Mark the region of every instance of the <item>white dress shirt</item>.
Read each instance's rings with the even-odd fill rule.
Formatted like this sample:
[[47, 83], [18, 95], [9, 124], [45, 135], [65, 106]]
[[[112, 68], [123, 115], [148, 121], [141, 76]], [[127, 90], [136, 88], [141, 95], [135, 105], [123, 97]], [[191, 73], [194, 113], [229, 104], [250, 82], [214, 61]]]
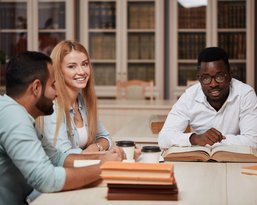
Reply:
[[[229, 96], [219, 111], [216, 111], [208, 102], [202, 90], [200, 83], [198, 83], [188, 88], [175, 104], [169, 113], [162, 129], [159, 134], [158, 139], [159, 146], [163, 148], [167, 148], [173, 145], [184, 146], [191, 146], [189, 139], [192, 133], [200, 134], [203, 133], [212, 127], [220, 131], [226, 138], [220, 142], [223, 144], [232, 145], [249, 145], [253, 147], [257, 147], [257, 99], [256, 94], [252, 87], [235, 79], [231, 79]], [[193, 132], [189, 133], [184, 133], [184, 131], [189, 124]]]

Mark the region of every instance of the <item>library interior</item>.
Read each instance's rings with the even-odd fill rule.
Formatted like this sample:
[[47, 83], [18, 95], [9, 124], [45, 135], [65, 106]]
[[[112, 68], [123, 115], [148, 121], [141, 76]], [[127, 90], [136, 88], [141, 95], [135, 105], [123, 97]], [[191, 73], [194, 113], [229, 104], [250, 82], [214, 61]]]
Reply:
[[[256, 91], [257, 87], [257, 3], [253, 0], [34, 0], [0, 0], [0, 95], [4, 95], [6, 82], [5, 77], [7, 65], [10, 59], [18, 53], [24, 51], [38, 51], [50, 56], [54, 47], [63, 40], [75, 40], [82, 44], [88, 51], [94, 74], [94, 83], [97, 100], [97, 112], [98, 116], [114, 142], [122, 140], [134, 141], [140, 149], [146, 146], [158, 146], [158, 135], [164, 124], [165, 120], [171, 109], [186, 89], [198, 82], [197, 71], [197, 57], [202, 50], [207, 47], [221, 47], [228, 53], [232, 77], [249, 85]], [[257, 187], [257, 178], [253, 178], [251, 174], [241, 174], [243, 168], [257, 164], [255, 157], [252, 161], [214, 162], [177, 161], [169, 160], [165, 161], [165, 166], [172, 169], [169, 178], [172, 182], [166, 185], [149, 187], [144, 184], [139, 187], [134, 184], [110, 185], [102, 183], [93, 187], [72, 191], [56, 193], [44, 193], [31, 202], [32, 205], [47, 204], [134, 204], [222, 204], [226, 205], [257, 204], [257, 196], [254, 191]], [[138, 196], [135, 190], [143, 194]], [[147, 195], [152, 194], [152, 198]]]

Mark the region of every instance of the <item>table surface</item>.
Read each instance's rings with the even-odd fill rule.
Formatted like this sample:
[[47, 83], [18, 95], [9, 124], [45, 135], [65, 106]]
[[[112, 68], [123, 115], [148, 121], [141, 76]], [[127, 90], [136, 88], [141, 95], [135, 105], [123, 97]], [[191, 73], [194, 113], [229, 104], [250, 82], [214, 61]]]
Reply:
[[139, 117], [144, 116], [148, 118], [152, 115], [167, 115], [175, 102], [175, 100], [156, 100], [152, 101], [148, 100], [98, 100], [98, 114], [99, 118], [102, 122], [106, 129], [110, 132], [111, 136], [115, 134], [128, 124], [133, 120]]
[[90, 204], [99, 205], [121, 205], [164, 205], [168, 204], [181, 205], [213, 205], [257, 205], [257, 196], [256, 192], [257, 188], [257, 176], [241, 174], [241, 167], [251, 164], [249, 163], [227, 163], [205, 162], [174, 162], [174, 171], [179, 190], [179, 197], [178, 201], [118, 201], [106, 200], [107, 191], [107, 187], [104, 186], [71, 191], [56, 193], [49, 193], [40, 195], [37, 199], [32, 202], [32, 205], [49, 205], [53, 204], [58, 205], [58, 204], [63, 205], [73, 204], [80, 205]]
[[138, 116], [133, 119], [125, 126], [116, 132], [112, 137], [113, 141], [124, 140], [132, 140], [136, 142], [137, 143], [142, 143], [140, 142], [147, 143], [157, 143], [157, 139], [158, 135], [157, 134], [153, 134], [150, 127], [150, 117], [146, 116]]
[[[170, 204], [185, 205], [237, 205], [257, 205], [257, 196], [256, 192], [257, 188], [257, 176], [247, 175], [241, 174], [241, 167], [251, 164], [249, 163], [227, 163], [205, 162], [174, 162], [174, 171], [179, 190], [179, 200], [177, 201], [110, 201], [106, 199], [107, 191], [107, 187], [103, 186], [72, 191], [56, 193], [46, 193], [39, 196], [36, 200], [32, 202], [32, 205], [52, 205], [50, 204], [59, 205], [73, 204], [76, 205], [84, 204], [105, 205], [162, 205]], [[141, 116], [133, 119], [126, 126], [121, 129], [113, 136], [113, 140], [130, 139], [139, 142], [144, 142], [157, 143], [157, 135], [151, 133], [149, 121], [149, 116]], [[113, 107], [114, 108], [120, 108], [124, 106], [128, 107], [128, 102], [114, 101], [113, 100], [108, 103], [100, 104], [103, 108]], [[130, 101], [130, 108], [138, 107], [138, 101], [135, 105]], [[146, 105], [142, 105], [143, 110]], [[169, 101], [165, 106], [168, 106]], [[160, 102], [157, 106], [160, 107]], [[156, 106], [152, 104], [151, 106]]]

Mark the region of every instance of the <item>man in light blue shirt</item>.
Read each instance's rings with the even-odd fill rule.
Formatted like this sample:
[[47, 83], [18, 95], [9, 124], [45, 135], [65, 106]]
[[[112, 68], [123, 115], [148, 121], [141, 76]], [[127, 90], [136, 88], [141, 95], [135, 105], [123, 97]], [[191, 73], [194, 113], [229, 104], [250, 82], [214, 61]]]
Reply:
[[117, 149], [109, 151], [105, 155], [97, 156], [93, 154], [89, 155], [70, 155], [64, 154], [56, 149], [42, 136], [37, 133], [35, 127], [35, 120], [38, 116], [51, 114], [53, 111], [53, 101], [56, 95], [53, 71], [50, 57], [38, 52], [32, 52], [28, 51], [19, 54], [9, 61], [7, 68], [6, 79], [6, 95], [0, 97], [0, 196], [0, 204], [5, 204], [16, 205], [27, 204], [26, 198], [34, 188], [41, 192], [52, 192], [75, 189], [83, 187], [99, 179], [100, 177], [100, 164], [81, 168], [73, 168], [73, 163], [74, 159], [100, 159], [102, 163], [107, 160], [122, 160], [122, 155], [121, 150]]

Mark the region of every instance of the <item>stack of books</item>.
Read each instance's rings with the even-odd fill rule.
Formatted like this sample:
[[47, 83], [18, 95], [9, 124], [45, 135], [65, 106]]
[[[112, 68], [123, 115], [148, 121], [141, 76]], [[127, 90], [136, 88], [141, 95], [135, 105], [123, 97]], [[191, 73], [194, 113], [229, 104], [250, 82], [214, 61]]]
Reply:
[[106, 183], [108, 188], [107, 197], [108, 200], [178, 200], [178, 190], [173, 170], [173, 163], [160, 163], [162, 164], [154, 163], [137, 163], [117, 162], [111, 161], [104, 163], [101, 167], [101, 176], [104, 183]]

